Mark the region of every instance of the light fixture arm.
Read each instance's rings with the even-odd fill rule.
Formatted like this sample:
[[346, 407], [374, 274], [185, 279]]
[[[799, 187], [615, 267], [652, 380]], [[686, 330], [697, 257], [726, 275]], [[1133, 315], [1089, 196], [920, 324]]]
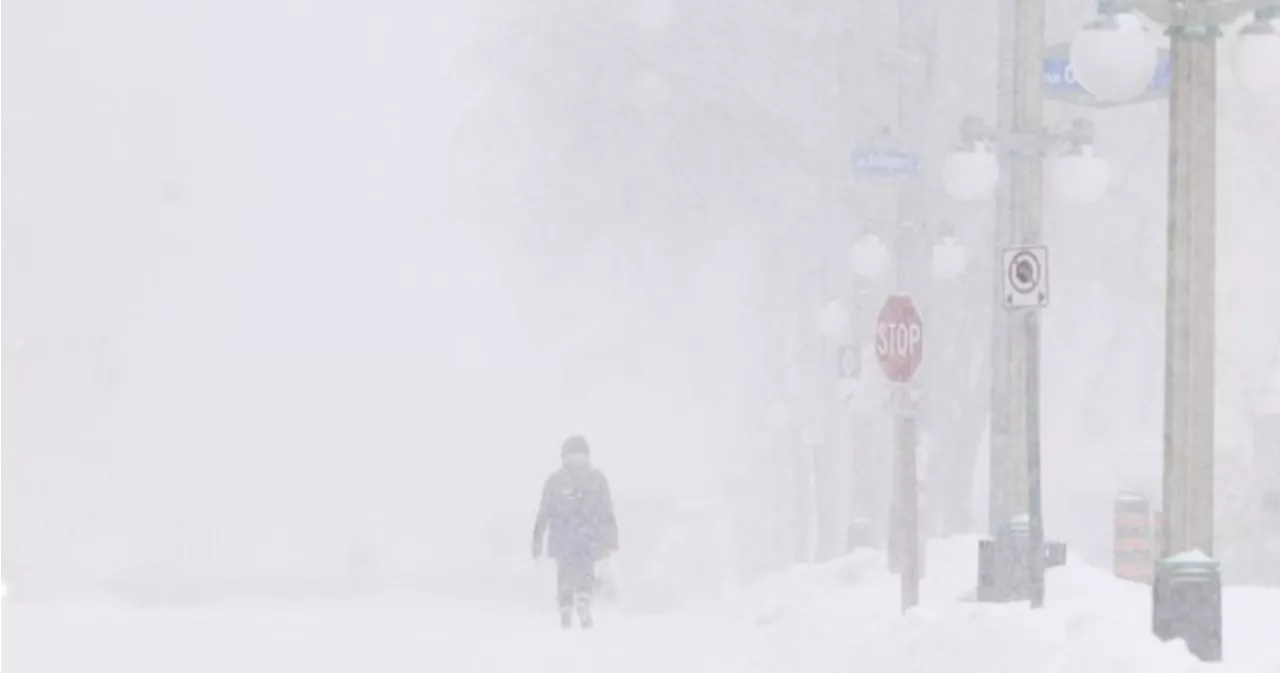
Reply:
[[960, 130], [962, 141], [968, 148], [978, 144], [993, 146], [1010, 153], [1029, 155], [1048, 155], [1067, 152], [1079, 153], [1081, 148], [1093, 145], [1094, 129], [1092, 122], [1081, 118], [1074, 119], [1068, 127], [1060, 129], [1044, 129], [1037, 133], [1015, 133], [1002, 131], [993, 127], [977, 117], [970, 115], [962, 120]]
[[1168, 27], [1170, 31], [1209, 36], [1220, 35], [1219, 27], [1232, 22], [1251, 12], [1268, 12], [1280, 7], [1280, 0], [1219, 0], [1208, 2], [1187, 2], [1183, 0], [1100, 0], [1098, 6], [1100, 15], [1109, 17], [1122, 13], [1139, 13], [1155, 23]]

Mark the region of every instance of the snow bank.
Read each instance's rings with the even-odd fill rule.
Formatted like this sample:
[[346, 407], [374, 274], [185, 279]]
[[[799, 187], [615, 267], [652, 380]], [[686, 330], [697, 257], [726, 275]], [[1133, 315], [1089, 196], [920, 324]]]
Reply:
[[1224, 595], [1224, 648], [1227, 661], [1243, 666], [1252, 671], [1263, 671], [1267, 673], [1280, 673], [1280, 587], [1265, 587], [1243, 586], [1227, 588]]
[[899, 585], [896, 577], [888, 573], [881, 554], [863, 552], [821, 565], [800, 567], [752, 585], [737, 599], [737, 607], [749, 610], [759, 633], [758, 669], [782, 673], [857, 672], [861, 673], [1052, 672], [1126, 673], [1216, 671], [1280, 672], [1280, 644], [1265, 635], [1280, 626], [1280, 590], [1229, 588], [1225, 597], [1226, 663], [1212, 666], [1198, 662], [1180, 642], [1163, 643], [1150, 635], [1150, 588], [1118, 579], [1073, 559], [1064, 567], [1049, 570], [1047, 608], [1032, 612], [1027, 604], [984, 605], [971, 600], [976, 572], [976, 539], [966, 538], [931, 543], [928, 576], [922, 586], [921, 606], [904, 616], [899, 613]]

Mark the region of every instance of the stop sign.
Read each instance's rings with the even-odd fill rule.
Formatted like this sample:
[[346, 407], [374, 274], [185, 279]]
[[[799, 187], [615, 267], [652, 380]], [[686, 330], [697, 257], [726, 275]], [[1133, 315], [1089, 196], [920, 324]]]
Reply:
[[879, 314], [877, 322], [875, 347], [878, 360], [886, 376], [893, 382], [908, 383], [914, 376], [921, 363], [923, 355], [923, 324], [920, 316], [910, 297], [905, 295], [895, 295], [888, 298]]

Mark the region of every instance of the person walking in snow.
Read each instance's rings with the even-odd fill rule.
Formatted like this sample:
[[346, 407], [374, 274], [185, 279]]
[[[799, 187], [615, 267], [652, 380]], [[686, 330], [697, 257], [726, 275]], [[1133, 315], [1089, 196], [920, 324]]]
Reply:
[[549, 476], [544, 485], [533, 533], [533, 555], [535, 559], [542, 555], [545, 536], [547, 554], [557, 563], [557, 599], [562, 627], [571, 628], [575, 610], [582, 628], [592, 627], [591, 602], [595, 578], [595, 563], [618, 549], [618, 533], [609, 486], [604, 474], [591, 465], [589, 446], [583, 437], [575, 435], [566, 439], [561, 448], [562, 467]]

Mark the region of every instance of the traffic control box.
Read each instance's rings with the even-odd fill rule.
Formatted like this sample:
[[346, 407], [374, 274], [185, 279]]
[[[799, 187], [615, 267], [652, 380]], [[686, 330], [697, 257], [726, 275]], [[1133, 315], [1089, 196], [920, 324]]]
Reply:
[[1113, 572], [1119, 578], [1148, 584], [1152, 583], [1155, 560], [1150, 504], [1146, 496], [1130, 493], [1122, 493], [1116, 498], [1114, 511]]

